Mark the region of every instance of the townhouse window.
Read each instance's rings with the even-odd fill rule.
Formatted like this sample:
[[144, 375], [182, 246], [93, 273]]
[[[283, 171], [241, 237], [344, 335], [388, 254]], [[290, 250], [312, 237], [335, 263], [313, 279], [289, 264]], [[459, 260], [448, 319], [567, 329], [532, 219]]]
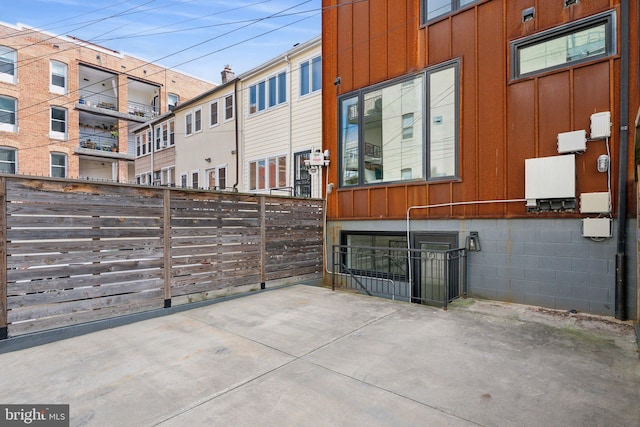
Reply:
[[616, 50], [615, 39], [615, 13], [611, 11], [584, 19], [511, 42], [511, 77], [515, 79], [592, 60], [609, 56], [615, 54]]
[[50, 61], [50, 92], [58, 94], [67, 94], [67, 78], [68, 68], [67, 64], [57, 61]]
[[208, 183], [208, 189], [217, 190], [226, 190], [226, 166], [218, 166], [218, 167], [210, 169], [206, 171]]
[[273, 189], [279, 188], [283, 188], [287, 186], [287, 156], [279, 156], [277, 157], [273, 157], [268, 159], [269, 171], [268, 184], [268, 188]]
[[187, 188], [188, 184], [187, 183], [187, 174], [181, 174], [180, 179], [181, 177], [180, 183], [182, 188]]
[[62, 178], [67, 177], [67, 155], [63, 153], [50, 153], [51, 173], [50, 171], [51, 177]]
[[194, 189], [198, 189], [199, 187], [199, 172], [197, 171], [193, 171], [191, 175], [192, 179], [192, 188]]
[[311, 59], [300, 64], [300, 95], [303, 96], [321, 89], [322, 65], [320, 56]]
[[194, 112], [194, 132], [200, 132], [202, 129], [202, 111], [199, 109]]
[[233, 95], [229, 95], [225, 97], [225, 120], [229, 120], [233, 119], [234, 115], [234, 97]]
[[153, 174], [153, 185], [156, 186], [160, 186], [161, 184], [162, 176], [162, 172], [160, 171], [154, 171]]
[[152, 149], [152, 132], [150, 131], [149, 130], [146, 134], [146, 151], [149, 153], [151, 153]]
[[15, 148], [7, 147], [0, 147], [0, 173], [4, 173], [15, 174], [17, 171], [17, 151]]
[[161, 129], [158, 125], [155, 130], [156, 131], [155, 148], [157, 152], [160, 149], [161, 145]]
[[16, 64], [17, 54], [15, 50], [11, 48], [4, 46], [0, 46], [0, 81], [11, 83], [16, 83]]
[[171, 112], [177, 105], [179, 101], [179, 95], [175, 94], [169, 93], [167, 99], [168, 108]]
[[421, 0], [421, 19], [423, 24], [433, 19], [456, 11], [479, 0]]
[[172, 147], [175, 143], [175, 125], [174, 121], [170, 121], [169, 124], [169, 143]]
[[249, 87], [249, 114], [253, 114], [276, 106], [286, 102], [287, 101], [286, 72], [282, 72], [278, 74]]
[[223, 166], [218, 168], [218, 181], [217, 185], [218, 189], [223, 190], [225, 190], [227, 186], [226, 180], [227, 174], [227, 166]]
[[142, 152], [142, 139], [141, 135], [137, 135], [136, 138], [136, 154], [138, 157], [141, 156]]
[[185, 116], [185, 132], [187, 136], [191, 135], [193, 132], [193, 114], [188, 112]]
[[161, 172], [162, 173], [161, 178], [161, 185], [168, 186], [174, 186], [175, 184], [175, 169], [174, 167], [170, 167], [168, 168], [163, 168]]
[[253, 161], [249, 163], [249, 190], [264, 190], [266, 187], [266, 162], [263, 158], [263, 160]]
[[13, 132], [17, 132], [17, 122], [16, 118], [17, 106], [17, 100], [10, 97], [0, 96], [0, 131]]
[[218, 116], [218, 101], [214, 101], [209, 104], [210, 113], [210, 127], [217, 125], [219, 123]]
[[341, 260], [344, 266], [364, 276], [381, 277], [398, 280], [404, 280], [408, 274], [407, 255], [404, 251], [407, 246], [407, 236], [399, 233], [344, 231], [341, 235], [341, 244], [347, 246]]
[[356, 186], [421, 179], [433, 180], [455, 178], [458, 174], [459, 62], [453, 61], [426, 70], [418, 74], [367, 88], [340, 98], [339, 109], [340, 133], [339, 137], [341, 186]]
[[50, 122], [50, 137], [54, 139], [67, 139], [67, 111], [65, 108], [57, 107], [51, 107], [50, 114], [51, 121]]
[[166, 123], [165, 122], [162, 126], [162, 147], [166, 147], [168, 143], [168, 124]]

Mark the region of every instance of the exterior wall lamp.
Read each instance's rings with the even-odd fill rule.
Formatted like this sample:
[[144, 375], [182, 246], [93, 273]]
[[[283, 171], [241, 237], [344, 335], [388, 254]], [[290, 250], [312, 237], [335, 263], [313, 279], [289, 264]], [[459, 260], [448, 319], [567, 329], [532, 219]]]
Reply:
[[207, 157], [209, 158], [205, 158], [204, 160], [209, 163], [211, 162], [211, 157]]
[[471, 231], [467, 237], [466, 238], [466, 244], [465, 246], [467, 251], [479, 251], [481, 250], [479, 238], [479, 233], [476, 231]]

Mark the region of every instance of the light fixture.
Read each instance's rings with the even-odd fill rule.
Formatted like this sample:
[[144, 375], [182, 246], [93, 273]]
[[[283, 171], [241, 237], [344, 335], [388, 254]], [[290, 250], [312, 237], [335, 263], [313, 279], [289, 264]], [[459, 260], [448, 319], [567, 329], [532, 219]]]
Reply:
[[209, 163], [210, 163], [212, 159], [210, 158], [212, 157], [207, 157], [209, 158], [205, 158], [204, 160]]
[[476, 231], [471, 231], [467, 237], [466, 240], [466, 249], [469, 251], [479, 251], [481, 250], [479, 238], [479, 233]]

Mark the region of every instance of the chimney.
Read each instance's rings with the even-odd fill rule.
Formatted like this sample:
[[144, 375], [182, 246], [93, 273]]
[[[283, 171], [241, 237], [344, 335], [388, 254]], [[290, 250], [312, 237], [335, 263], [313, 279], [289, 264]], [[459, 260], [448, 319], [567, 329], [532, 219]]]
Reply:
[[235, 77], [235, 73], [234, 73], [229, 65], [226, 65], [221, 73], [222, 80], [222, 84], [224, 84], [234, 79]]

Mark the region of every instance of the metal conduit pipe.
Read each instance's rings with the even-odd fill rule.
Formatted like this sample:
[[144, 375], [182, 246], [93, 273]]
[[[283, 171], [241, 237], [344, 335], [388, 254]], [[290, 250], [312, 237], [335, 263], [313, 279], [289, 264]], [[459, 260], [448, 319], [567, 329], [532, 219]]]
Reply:
[[620, 14], [621, 45], [620, 78], [620, 138], [619, 149], [620, 153], [619, 162], [618, 197], [618, 218], [616, 263], [615, 308], [615, 318], [621, 320], [626, 320], [626, 293], [627, 289], [626, 268], [626, 238], [627, 216], [627, 188], [628, 134], [629, 73], [629, 0], [622, 0]]

